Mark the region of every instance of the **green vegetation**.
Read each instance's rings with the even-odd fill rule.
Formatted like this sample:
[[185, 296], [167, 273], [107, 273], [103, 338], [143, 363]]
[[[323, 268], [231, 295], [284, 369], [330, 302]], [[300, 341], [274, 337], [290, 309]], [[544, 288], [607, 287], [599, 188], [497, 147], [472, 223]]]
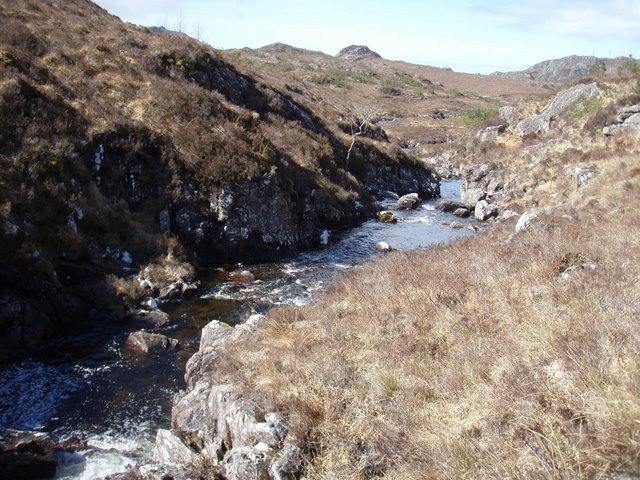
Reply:
[[604, 98], [600, 95], [594, 97], [583, 99], [575, 103], [572, 108], [570, 115], [573, 119], [579, 119], [596, 113], [600, 111], [604, 106]]
[[596, 61], [594, 62], [590, 68], [589, 73], [591, 76], [599, 78], [605, 76], [607, 69], [604, 59], [596, 59]]
[[483, 125], [490, 119], [497, 114], [498, 110], [494, 108], [476, 108], [464, 111], [461, 118], [463, 124], [467, 126], [479, 126]]

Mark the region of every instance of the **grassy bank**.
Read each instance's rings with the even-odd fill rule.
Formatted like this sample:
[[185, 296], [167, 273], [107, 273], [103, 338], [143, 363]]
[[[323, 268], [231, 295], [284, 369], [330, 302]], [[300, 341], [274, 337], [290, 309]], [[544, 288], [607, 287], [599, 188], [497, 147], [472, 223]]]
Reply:
[[637, 277], [640, 260], [640, 161], [636, 139], [614, 140], [579, 159], [596, 164], [598, 175], [578, 190], [566, 176], [567, 158], [550, 149], [544, 163], [546, 169], [556, 168], [556, 175], [527, 188], [527, 192], [556, 192], [548, 197], [555, 206], [546, 210], [541, 206], [538, 217], [525, 231], [513, 236], [515, 220], [505, 221], [480, 236], [421, 252], [393, 253], [353, 271], [310, 307], [272, 311], [268, 328], [255, 339], [228, 352], [223, 367], [251, 395], [258, 396], [265, 405], [284, 412], [297, 441], [312, 454], [304, 478], [317, 479], [342, 478], [618, 478], [618, 474], [640, 475], [640, 284]]

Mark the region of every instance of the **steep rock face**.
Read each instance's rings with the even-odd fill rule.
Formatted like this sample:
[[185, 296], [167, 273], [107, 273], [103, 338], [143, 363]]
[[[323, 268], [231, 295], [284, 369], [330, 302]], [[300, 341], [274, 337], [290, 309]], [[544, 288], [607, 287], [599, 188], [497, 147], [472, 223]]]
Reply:
[[338, 57], [356, 61], [366, 59], [378, 59], [382, 58], [379, 54], [371, 50], [367, 46], [357, 45], [352, 45], [342, 49], [336, 56]]

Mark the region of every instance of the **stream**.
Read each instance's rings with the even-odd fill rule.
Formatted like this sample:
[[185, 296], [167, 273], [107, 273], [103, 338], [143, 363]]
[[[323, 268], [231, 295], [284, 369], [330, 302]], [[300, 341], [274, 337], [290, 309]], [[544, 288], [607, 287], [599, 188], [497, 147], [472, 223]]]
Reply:
[[[255, 278], [247, 283], [228, 282], [226, 273], [216, 269], [201, 276], [199, 289], [195, 295], [181, 302], [165, 303], [160, 307], [172, 317], [172, 323], [160, 332], [181, 341], [179, 352], [146, 357], [136, 355], [121, 347], [129, 331], [122, 324], [94, 326], [91, 330], [50, 342], [35, 352], [0, 366], [0, 429], [10, 428], [48, 432], [55, 441], [70, 441], [83, 446], [77, 452], [59, 454], [58, 480], [98, 479], [124, 471], [152, 452], [157, 428], [169, 428], [172, 397], [184, 384], [184, 368], [187, 360], [198, 348], [201, 327], [215, 319], [236, 325], [254, 312], [263, 313], [276, 305], [302, 305], [309, 302], [317, 291], [353, 266], [366, 261], [376, 254], [375, 245], [382, 240], [397, 249], [418, 249], [474, 234], [466, 229], [453, 229], [440, 223], [456, 220], [466, 225], [473, 222], [469, 219], [460, 219], [436, 209], [438, 200], [423, 202], [416, 210], [395, 212], [401, 221], [395, 224], [385, 224], [372, 220], [348, 231], [332, 234], [328, 245], [324, 250], [302, 253], [284, 262], [248, 266], [236, 265], [234, 269], [249, 270]], [[443, 181], [441, 187], [442, 199], [460, 199], [460, 181]], [[385, 208], [393, 205], [395, 200], [381, 202]]]

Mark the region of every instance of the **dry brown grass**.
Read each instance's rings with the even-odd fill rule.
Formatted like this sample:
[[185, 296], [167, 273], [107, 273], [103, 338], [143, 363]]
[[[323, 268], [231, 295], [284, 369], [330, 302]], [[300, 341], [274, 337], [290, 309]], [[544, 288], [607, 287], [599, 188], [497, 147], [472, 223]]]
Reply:
[[[553, 479], [612, 478], [616, 473], [640, 474], [640, 286], [637, 269], [640, 264], [640, 161], [637, 140], [630, 138], [612, 141], [584, 157], [597, 166], [599, 176], [577, 191], [564, 176], [550, 187], [542, 179], [538, 188], [552, 190], [563, 187], [562, 205], [541, 216], [525, 231], [511, 238], [513, 223], [503, 224], [481, 236], [423, 252], [394, 253], [355, 270], [310, 307], [272, 311], [268, 328], [250, 344], [228, 352], [225, 370], [244, 385], [245, 391], [285, 413], [297, 441], [315, 455], [303, 478], [474, 478]], [[587, 262], [596, 264], [563, 280], [559, 275], [569, 267]], [[550, 168], [560, 166], [552, 148], [546, 157]]]

